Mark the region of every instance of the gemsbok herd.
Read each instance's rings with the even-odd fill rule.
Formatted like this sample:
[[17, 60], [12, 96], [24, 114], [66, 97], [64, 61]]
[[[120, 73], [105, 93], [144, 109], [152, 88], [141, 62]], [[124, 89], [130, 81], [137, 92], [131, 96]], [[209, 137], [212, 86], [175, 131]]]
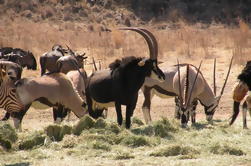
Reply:
[[[104, 117], [109, 107], [115, 107], [118, 125], [122, 125], [123, 119], [121, 109], [122, 105], [126, 106], [125, 121], [126, 128], [130, 128], [131, 124], [131, 120], [137, 103], [139, 90], [142, 90], [144, 97], [142, 108], [143, 115], [146, 123], [150, 123], [152, 119], [150, 113], [151, 101], [153, 96], [157, 95], [161, 97], [173, 97], [176, 103], [175, 114], [175, 118], [180, 119], [182, 127], [186, 127], [189, 119], [193, 125], [196, 121], [196, 108], [199, 101], [204, 108], [207, 122], [212, 122], [213, 116], [223, 94], [230, 72], [233, 60], [233, 56], [230, 62], [225, 81], [219, 95], [216, 94], [216, 83], [215, 79], [216, 63], [216, 58], [214, 64], [213, 88], [212, 89], [200, 70], [202, 62], [202, 60], [198, 68], [192, 64], [180, 63], [177, 58], [177, 64], [160, 69], [158, 65], [158, 43], [154, 35], [147, 29], [135, 27], [126, 27], [118, 29], [133, 31], [141, 35], [145, 40], [149, 49], [149, 57], [128, 56], [122, 59], [118, 59], [111, 63], [107, 69], [97, 69], [95, 62], [93, 58], [94, 71], [88, 75], [84, 69], [84, 60], [88, 57], [83, 54], [77, 54], [68, 47], [64, 48], [60, 45], [54, 45], [51, 51], [44, 53], [40, 58], [41, 76], [30, 78], [22, 78], [22, 72], [25, 67], [32, 70], [36, 70], [37, 66], [36, 59], [32, 53], [18, 48], [4, 47], [0, 49], [0, 108], [3, 108], [6, 112], [2, 120], [7, 120], [12, 117], [16, 128], [21, 129], [22, 120], [25, 114], [31, 106], [33, 102], [39, 102], [49, 107], [53, 107], [53, 116], [55, 123], [60, 123], [71, 110], [79, 119], [88, 114], [94, 118]], [[238, 116], [240, 103], [244, 100], [243, 107], [243, 127], [247, 129], [246, 118], [246, 113], [248, 109], [251, 116], [251, 61], [249, 61], [238, 77], [238, 82], [233, 91], [233, 114], [230, 121], [231, 126]]]

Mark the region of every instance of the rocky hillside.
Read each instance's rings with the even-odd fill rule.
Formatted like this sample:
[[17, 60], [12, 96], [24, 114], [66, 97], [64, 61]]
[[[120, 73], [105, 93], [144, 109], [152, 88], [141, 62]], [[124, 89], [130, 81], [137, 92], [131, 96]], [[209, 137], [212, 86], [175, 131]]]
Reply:
[[104, 25], [111, 24], [124, 24], [128, 26], [148, 23], [150, 21], [168, 21], [175, 22], [181, 19], [192, 23], [196, 22], [211, 23], [212, 21], [229, 24], [236, 23], [239, 18], [240, 18], [249, 22], [251, 19], [251, 1], [247, 0], [236, 1], [230, 0], [211, 0], [206, 1], [196, 0], [0, 0], [0, 14], [1, 18], [8, 18], [13, 19], [17, 17], [25, 17], [36, 22], [45, 20], [56, 21], [70, 21], [96, 23]]

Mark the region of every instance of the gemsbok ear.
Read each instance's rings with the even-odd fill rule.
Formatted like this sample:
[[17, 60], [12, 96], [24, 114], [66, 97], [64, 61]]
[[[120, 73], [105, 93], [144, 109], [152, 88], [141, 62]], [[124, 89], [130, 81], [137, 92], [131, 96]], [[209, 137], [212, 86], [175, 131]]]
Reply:
[[138, 66], [142, 67], [143, 66], [145, 65], [145, 60], [140, 60], [142, 61], [138, 62]]

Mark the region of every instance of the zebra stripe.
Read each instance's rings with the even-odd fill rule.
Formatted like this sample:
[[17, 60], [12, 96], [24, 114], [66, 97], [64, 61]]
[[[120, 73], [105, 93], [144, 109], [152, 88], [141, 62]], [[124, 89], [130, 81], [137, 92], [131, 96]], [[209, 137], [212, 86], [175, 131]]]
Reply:
[[0, 108], [2, 108], [6, 110], [8, 112], [19, 112], [23, 110], [24, 108], [24, 107], [18, 98], [17, 93], [16, 95], [16, 90], [11, 87], [12, 85], [13, 87], [13, 82], [10, 80], [6, 80], [8, 81], [3, 81], [0, 86]]

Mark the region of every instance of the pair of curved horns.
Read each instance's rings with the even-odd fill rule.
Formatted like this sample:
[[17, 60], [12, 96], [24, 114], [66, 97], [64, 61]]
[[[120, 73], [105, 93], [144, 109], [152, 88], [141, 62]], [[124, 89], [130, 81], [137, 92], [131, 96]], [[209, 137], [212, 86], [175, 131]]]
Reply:
[[119, 30], [129, 30], [134, 31], [138, 33], [143, 36], [147, 43], [149, 48], [150, 55], [150, 59], [155, 60], [157, 60], [158, 52], [158, 44], [156, 39], [154, 35], [149, 31], [143, 28], [133, 27], [126, 27], [122, 28], [119, 28]]

